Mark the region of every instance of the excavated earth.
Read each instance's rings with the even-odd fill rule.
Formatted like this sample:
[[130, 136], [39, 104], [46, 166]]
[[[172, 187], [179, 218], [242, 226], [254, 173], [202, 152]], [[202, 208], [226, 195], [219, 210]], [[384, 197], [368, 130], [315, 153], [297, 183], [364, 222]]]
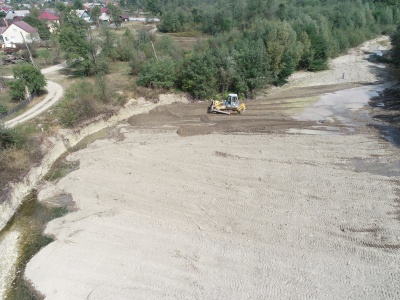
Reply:
[[247, 102], [247, 109], [244, 115], [206, 115], [206, 103], [179, 103], [155, 108], [148, 113], [132, 117], [111, 132], [108, 139], [99, 140], [67, 157], [72, 161], [80, 161], [80, 167], [55, 184], [46, 186], [39, 195], [42, 202], [58, 193], [70, 193], [78, 207], [77, 211], [49, 223], [46, 232], [55, 236], [57, 240], [39, 252], [28, 265], [26, 275], [48, 299], [108, 299], [117, 295], [122, 299], [368, 299], [399, 299], [400, 261], [399, 184], [399, 150], [383, 138], [366, 115], [369, 109], [351, 110], [351, 120], [345, 113], [346, 122], [337, 115], [316, 120], [300, 121], [295, 118], [316, 102], [316, 95], [344, 88], [336, 86], [295, 89]]
[[[109, 130], [106, 138], [96, 140], [85, 148], [69, 154], [65, 159], [80, 166], [58, 181], [43, 183], [37, 198], [45, 204], [56, 200], [59, 195], [68, 195], [74, 201], [76, 210], [47, 224], [45, 233], [53, 236], [55, 240], [40, 251], [27, 265], [25, 276], [46, 299], [399, 299], [400, 267], [399, 150], [376, 125], [378, 121], [370, 116], [380, 112], [381, 107], [367, 107], [370, 97], [379, 95], [386, 86], [361, 84], [382, 81], [377, 75], [380, 69], [364, 61], [358, 51], [336, 60], [332, 70], [316, 74], [297, 75], [286, 88], [273, 90], [246, 103], [247, 109], [243, 115], [212, 115], [206, 113], [207, 103], [177, 103], [156, 107], [147, 113], [133, 116]], [[342, 74], [345, 66], [346, 79]]]

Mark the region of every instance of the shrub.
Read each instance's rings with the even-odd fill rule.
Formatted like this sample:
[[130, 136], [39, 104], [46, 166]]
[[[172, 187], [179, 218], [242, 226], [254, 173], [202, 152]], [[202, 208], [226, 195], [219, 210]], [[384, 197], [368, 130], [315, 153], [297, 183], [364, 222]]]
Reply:
[[138, 75], [142, 67], [146, 61], [146, 55], [141, 51], [137, 51], [132, 57], [129, 64], [131, 69], [131, 74], [134, 75]]
[[7, 108], [1, 103], [0, 104], [0, 115], [6, 113], [7, 112]]
[[23, 145], [26, 139], [26, 137], [24, 133], [15, 128], [7, 128], [3, 125], [5, 124], [0, 124], [0, 151], [4, 150], [11, 147], [15, 146], [19, 148]]
[[71, 85], [68, 89], [65, 94], [64, 100], [59, 103], [56, 109], [56, 115], [58, 119], [61, 124], [67, 127], [72, 127], [78, 122], [86, 118], [92, 117], [96, 113], [96, 109], [94, 95], [94, 88], [92, 84], [86, 80], [82, 80]]

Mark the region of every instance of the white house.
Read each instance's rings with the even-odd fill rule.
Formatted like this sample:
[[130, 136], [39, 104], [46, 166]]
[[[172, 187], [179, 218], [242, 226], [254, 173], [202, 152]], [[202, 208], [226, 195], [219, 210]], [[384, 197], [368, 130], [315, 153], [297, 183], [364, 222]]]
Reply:
[[0, 35], [0, 40], [7, 44], [11, 43], [18, 44], [24, 44], [24, 38], [27, 43], [31, 43], [34, 41], [39, 41], [40, 39], [37, 29], [23, 21], [17, 21], [12, 24], [5, 29]]

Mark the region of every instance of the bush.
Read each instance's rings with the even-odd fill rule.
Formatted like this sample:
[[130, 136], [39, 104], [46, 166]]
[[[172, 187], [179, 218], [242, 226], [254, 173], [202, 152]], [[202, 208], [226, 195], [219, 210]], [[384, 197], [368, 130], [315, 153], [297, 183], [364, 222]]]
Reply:
[[7, 128], [3, 125], [5, 124], [0, 124], [0, 151], [4, 150], [13, 146], [20, 147], [22, 146], [25, 140], [24, 134], [23, 134], [16, 129], [14, 128]]
[[1, 103], [0, 104], [0, 115], [1, 115], [7, 112], [7, 108]]
[[137, 51], [135, 55], [133, 55], [131, 59], [129, 64], [131, 69], [131, 74], [134, 75], [138, 75], [142, 67], [146, 61], [146, 57], [145, 53], [141, 51]]
[[58, 119], [61, 124], [67, 127], [72, 127], [78, 122], [86, 118], [92, 117], [96, 113], [95, 96], [93, 84], [85, 80], [83, 80], [73, 84], [68, 89], [65, 94], [64, 100], [59, 103], [56, 109], [56, 115]]

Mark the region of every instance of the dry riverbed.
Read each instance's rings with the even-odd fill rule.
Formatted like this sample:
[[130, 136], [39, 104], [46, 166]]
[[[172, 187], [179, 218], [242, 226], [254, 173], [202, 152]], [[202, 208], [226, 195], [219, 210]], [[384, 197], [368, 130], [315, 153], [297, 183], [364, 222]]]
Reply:
[[76, 211], [51, 221], [45, 231], [56, 240], [44, 248], [28, 263], [25, 276], [48, 299], [267, 299], [399, 299], [400, 263], [399, 180], [398, 165], [399, 149], [383, 139], [367, 115], [377, 108], [365, 109], [370, 94], [378, 94], [380, 87], [367, 86], [348, 91], [338, 91], [368, 82], [382, 81], [383, 69], [364, 60], [361, 50], [379, 50], [383, 43], [373, 41], [332, 62], [332, 69], [319, 74], [295, 74], [286, 88], [274, 89], [268, 94], [248, 103], [245, 115], [206, 115], [206, 103], [178, 103], [155, 107], [146, 114], [135, 115], [109, 130], [106, 138], [100, 139], [65, 157], [70, 162], [79, 162], [79, 168], [59, 180], [42, 184], [38, 197], [42, 203], [57, 203], [66, 197], [74, 202]]

